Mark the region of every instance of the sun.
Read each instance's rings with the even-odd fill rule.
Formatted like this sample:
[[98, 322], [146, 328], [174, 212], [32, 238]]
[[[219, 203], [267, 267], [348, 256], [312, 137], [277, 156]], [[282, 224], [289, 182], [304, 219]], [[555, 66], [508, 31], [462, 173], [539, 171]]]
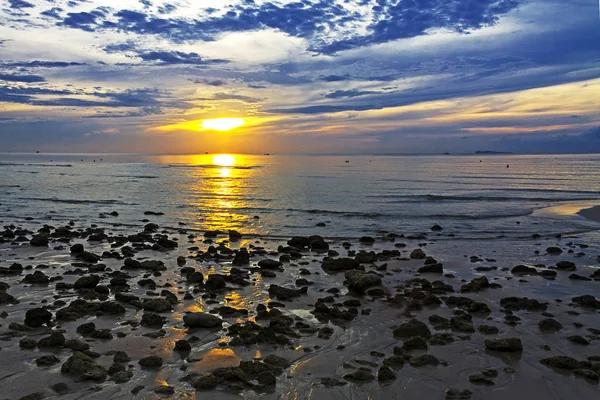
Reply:
[[223, 167], [230, 167], [236, 164], [236, 158], [234, 155], [224, 154], [218, 154], [220, 155], [215, 155], [211, 158], [213, 158], [213, 165]]
[[207, 129], [219, 131], [228, 131], [242, 126], [246, 123], [243, 118], [218, 118], [214, 119], [209, 119], [203, 120], [202, 125], [201, 125], [203, 129]]

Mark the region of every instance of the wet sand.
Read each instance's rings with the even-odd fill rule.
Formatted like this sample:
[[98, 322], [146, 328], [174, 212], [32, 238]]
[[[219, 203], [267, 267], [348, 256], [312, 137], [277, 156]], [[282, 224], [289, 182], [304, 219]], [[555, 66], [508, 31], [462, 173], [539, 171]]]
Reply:
[[600, 222], [600, 206], [595, 206], [593, 207], [580, 210], [577, 214], [585, 218], [595, 221]]
[[[191, 399], [446, 399], [588, 399], [597, 398], [600, 363], [599, 241], [597, 232], [568, 237], [536, 237], [525, 240], [457, 241], [442, 230], [404, 237], [382, 232], [371, 241], [308, 238], [292, 241], [251, 237], [209, 233], [141, 224], [125, 234], [108, 228], [78, 226], [45, 228], [41, 235], [49, 239], [47, 246], [34, 246], [29, 242], [43, 224], [31, 222], [26, 228], [7, 227], [0, 248], [0, 300], [0, 345], [3, 361], [0, 371], [0, 398], [16, 399], [38, 393], [33, 398], [98, 399], [164, 398]], [[95, 366], [105, 370], [106, 376], [90, 381], [82, 371], [67, 373], [65, 365], [82, 343]], [[188, 327], [183, 320], [188, 313], [208, 313], [220, 319], [214, 328]], [[520, 338], [522, 351], [489, 350], [486, 340]], [[26, 311], [42, 307], [52, 314], [40, 327], [25, 324]], [[540, 360], [555, 356], [570, 357], [569, 369], [549, 367]], [[54, 332], [77, 341], [44, 346], [39, 341]], [[65, 312], [79, 298], [91, 305], [85, 315]], [[163, 365], [145, 369], [138, 362], [148, 356], [159, 356]], [[35, 365], [40, 357], [53, 355], [48, 366]], [[125, 352], [129, 361], [115, 362], [116, 351]], [[93, 322], [93, 331], [84, 333], [78, 326]], [[145, 315], [156, 322], [152, 326], [140, 324]], [[366, 273], [331, 270], [332, 265]], [[37, 284], [26, 276], [37, 271]], [[154, 261], [143, 266], [129, 260]], [[71, 246], [82, 243], [86, 254]], [[59, 395], [57, 384], [67, 384]], [[523, 301], [524, 296], [537, 302]]]

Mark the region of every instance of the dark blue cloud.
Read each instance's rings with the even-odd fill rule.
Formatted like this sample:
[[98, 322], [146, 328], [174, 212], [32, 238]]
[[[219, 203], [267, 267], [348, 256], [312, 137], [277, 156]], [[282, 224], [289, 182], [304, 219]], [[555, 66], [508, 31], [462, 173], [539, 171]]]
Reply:
[[50, 9], [42, 12], [40, 13], [41, 15], [57, 19], [61, 19], [62, 18], [59, 13], [63, 11], [63, 9], [59, 7], [54, 7]]
[[177, 9], [177, 6], [172, 4], [165, 4], [165, 5], [158, 8], [159, 15], [160, 14], [167, 14], [171, 13]]
[[206, 85], [218, 87], [223, 86], [227, 84], [227, 81], [219, 79], [191, 79], [190, 81], [197, 84], [204, 84]]
[[41, 76], [33, 75], [24, 75], [4, 74], [0, 73], [0, 81], [13, 82], [34, 83], [45, 82], [45, 78]]
[[350, 90], [337, 90], [329, 93], [325, 95], [325, 97], [330, 99], [347, 98], [357, 97], [371, 94], [375, 94], [379, 92], [373, 91], [363, 91], [356, 89], [352, 89]]
[[219, 64], [227, 63], [227, 60], [217, 59], [204, 59], [196, 53], [187, 53], [179, 51], [151, 51], [147, 52], [141, 52], [137, 54], [143, 61], [152, 62], [163, 65], [187, 64], [196, 65]]
[[[157, 35], [176, 42], [198, 40], [211, 41], [223, 33], [253, 31], [267, 28], [279, 30], [291, 36], [308, 39], [311, 43], [310, 50], [327, 54], [333, 54], [344, 50], [424, 35], [431, 29], [445, 29], [463, 33], [496, 24], [501, 16], [516, 8], [521, 0], [378, 0], [366, 32], [340, 41], [331, 38], [344, 27], [350, 27], [364, 22], [365, 15], [329, 0], [304, 1], [279, 4], [269, 2], [258, 5], [253, 1], [246, 1], [230, 7], [225, 14], [217, 16], [208, 15], [206, 19], [167, 18], [131, 10], [121, 10], [109, 16], [106, 9], [99, 9], [89, 12], [70, 13], [59, 25], [87, 31], [110, 29], [131, 33]], [[173, 11], [172, 5], [167, 5], [160, 13]]]
[[53, 61], [46, 61], [34, 60], [32, 61], [6, 62], [0, 62], [0, 67], [7, 68], [62, 68], [76, 66], [82, 66], [86, 65], [85, 63], [75, 62]]
[[15, 9], [34, 8], [34, 4], [24, 0], [8, 0], [9, 6], [10, 8]]

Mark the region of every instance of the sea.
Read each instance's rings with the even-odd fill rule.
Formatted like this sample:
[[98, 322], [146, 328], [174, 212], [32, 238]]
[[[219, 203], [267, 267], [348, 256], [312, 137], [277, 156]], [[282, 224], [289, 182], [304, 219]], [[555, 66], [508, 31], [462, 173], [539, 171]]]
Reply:
[[71, 220], [128, 230], [150, 221], [165, 227], [194, 230], [236, 230], [244, 234], [275, 238], [317, 234], [333, 238], [353, 238], [390, 232], [407, 235], [428, 232], [435, 223], [443, 228], [443, 240], [479, 240], [579, 233], [598, 230], [600, 223], [576, 215], [578, 210], [600, 204], [600, 155], [255, 155], [213, 154], [188, 155], [2, 153], [0, 157], [0, 221], [4, 224], [63, 224]]

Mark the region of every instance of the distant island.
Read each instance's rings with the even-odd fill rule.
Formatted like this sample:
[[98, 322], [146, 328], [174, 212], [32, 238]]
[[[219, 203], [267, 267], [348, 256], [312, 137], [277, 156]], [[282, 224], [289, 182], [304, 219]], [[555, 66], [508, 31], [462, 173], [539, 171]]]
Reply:
[[495, 155], [510, 154], [514, 154], [511, 152], [505, 152], [487, 151], [476, 151], [475, 154], [482, 155]]

